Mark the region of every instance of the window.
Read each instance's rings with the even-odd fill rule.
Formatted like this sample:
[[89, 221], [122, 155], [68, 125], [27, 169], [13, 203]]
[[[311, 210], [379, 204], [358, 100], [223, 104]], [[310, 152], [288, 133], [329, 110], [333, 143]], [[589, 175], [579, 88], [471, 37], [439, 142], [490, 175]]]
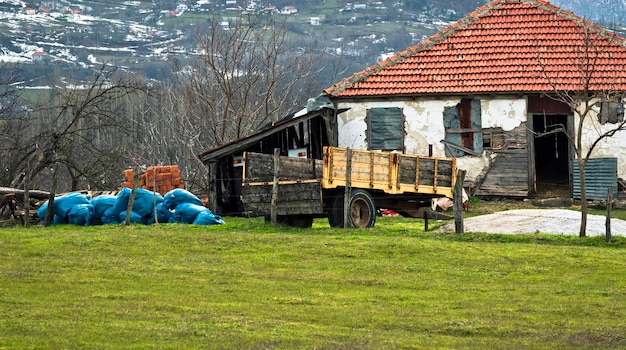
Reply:
[[376, 108], [368, 109], [367, 114], [367, 130], [368, 150], [394, 151], [393, 150], [403, 151], [404, 147], [403, 143], [404, 139], [404, 116], [401, 108], [394, 107], [392, 108]]
[[603, 124], [609, 123], [613, 124], [620, 123], [624, 120], [624, 110], [622, 102], [602, 102], [600, 107], [600, 112], [598, 116], [600, 124], [605, 125]]
[[493, 128], [487, 128], [482, 130], [483, 136], [483, 149], [499, 150], [504, 148], [505, 144], [505, 135], [503, 129], [499, 127]]
[[457, 105], [444, 108], [443, 117], [445, 132], [445, 138], [444, 140], [446, 156], [451, 157], [459, 157], [467, 154], [479, 156], [483, 149], [483, 143], [481, 123], [481, 111], [480, 100], [472, 99], [463, 99]]

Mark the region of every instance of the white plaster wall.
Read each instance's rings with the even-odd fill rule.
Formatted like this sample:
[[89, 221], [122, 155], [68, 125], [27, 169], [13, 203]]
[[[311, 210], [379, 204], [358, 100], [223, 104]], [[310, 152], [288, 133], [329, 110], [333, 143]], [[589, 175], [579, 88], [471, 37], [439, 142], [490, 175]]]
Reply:
[[[433, 154], [437, 157], [445, 157], [445, 150], [441, 141], [445, 136], [442, 117], [444, 108], [448, 106], [455, 106], [462, 97], [437, 99], [421, 98], [405, 101], [386, 101], [347, 103], [340, 103], [338, 107], [351, 109], [339, 115], [338, 124], [339, 129], [338, 142], [340, 147], [349, 147], [355, 149], [367, 149], [366, 134], [366, 111], [370, 108], [397, 107], [402, 108], [406, 118], [405, 129], [405, 148], [407, 153], [422, 155], [428, 155], [428, 145], [433, 145]], [[511, 96], [505, 97], [477, 96], [481, 101], [482, 128], [499, 127], [507, 131], [512, 130], [527, 119], [527, 102], [525, 98], [517, 96]], [[626, 131], [619, 131], [615, 135], [600, 142], [592, 154], [592, 158], [609, 157], [618, 157], [618, 176], [626, 179]], [[615, 124], [600, 125], [594, 113], [587, 118], [582, 139], [583, 151], [586, 153], [592, 143], [603, 133], [615, 128]], [[484, 152], [481, 157], [464, 156], [457, 159], [457, 168], [467, 170], [466, 179], [472, 181], [479, 175], [481, 170], [488, 165], [491, 154]], [[575, 114], [575, 129], [578, 125], [578, 118]]]
[[[442, 141], [445, 136], [443, 124], [443, 112], [445, 107], [454, 106], [460, 101], [462, 97], [445, 99], [418, 98], [407, 101], [386, 101], [347, 103], [338, 104], [338, 108], [351, 108], [346, 112], [340, 114], [338, 120], [338, 147], [349, 147], [355, 149], [367, 149], [366, 134], [366, 117], [367, 109], [374, 108], [397, 107], [402, 108], [405, 116], [405, 149], [406, 153], [421, 155], [428, 155], [429, 145], [433, 145], [433, 155], [437, 157], [445, 157], [445, 150]], [[526, 100], [522, 98], [497, 99], [488, 97], [481, 100], [482, 127], [501, 127], [505, 130], [510, 130], [520, 125], [521, 122], [526, 120]], [[465, 156], [457, 159], [457, 168], [466, 170], [466, 179], [472, 181], [477, 177], [485, 166], [489, 165], [490, 154], [484, 151], [481, 157]]]
[[501, 98], [483, 98], [481, 100], [481, 112], [483, 128], [500, 127], [505, 131], [509, 131], [519, 126], [521, 122], [525, 121], [527, 117], [527, 102], [525, 98], [513, 98], [513, 97], [505, 99]]
[[[590, 158], [598, 158], [613, 157], [617, 158], [618, 173], [618, 177], [626, 178], [626, 131], [622, 130], [614, 134], [612, 137], [604, 139], [598, 143], [591, 154]], [[586, 118], [581, 140], [583, 158], [593, 143], [602, 135], [612, 130], [614, 130], [620, 125], [607, 123], [605, 125], [601, 125], [598, 120], [597, 113], [591, 112]], [[579, 118], [579, 114], [574, 115], [575, 132], [578, 133]]]

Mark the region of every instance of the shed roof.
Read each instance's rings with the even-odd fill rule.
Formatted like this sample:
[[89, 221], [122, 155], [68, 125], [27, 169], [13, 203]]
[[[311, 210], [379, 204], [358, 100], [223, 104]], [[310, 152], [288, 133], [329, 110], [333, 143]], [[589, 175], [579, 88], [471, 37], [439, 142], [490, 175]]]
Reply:
[[206, 150], [199, 154], [199, 158], [205, 163], [242, 152], [256, 143], [260, 142], [261, 140], [289, 127], [321, 115], [326, 111], [333, 111], [338, 114], [348, 109], [341, 109], [337, 110], [330, 100], [324, 96], [319, 96], [308, 100], [306, 107], [299, 111], [290, 113], [277, 122], [265, 125], [245, 137], [240, 138], [219, 146]]
[[[424, 41], [343, 80], [323, 91], [333, 97], [352, 97], [429, 94], [520, 93], [539, 93], [556, 91], [581, 91], [581, 70], [592, 72], [591, 90], [626, 90], [626, 45], [624, 39], [595, 24], [542, 0], [495, 0], [478, 8], [470, 14]], [[591, 65], [581, 65], [586, 59]], [[593, 70], [584, 68], [593, 65]]]

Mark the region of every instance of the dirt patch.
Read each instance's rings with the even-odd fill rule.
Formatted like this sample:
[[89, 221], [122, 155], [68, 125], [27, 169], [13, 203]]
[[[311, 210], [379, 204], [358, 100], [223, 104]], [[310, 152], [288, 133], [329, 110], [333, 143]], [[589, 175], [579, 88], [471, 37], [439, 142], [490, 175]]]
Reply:
[[[465, 233], [476, 232], [508, 234], [540, 233], [574, 235], [579, 235], [581, 215], [578, 211], [562, 209], [514, 209], [464, 219]], [[606, 232], [606, 217], [588, 214], [586, 236], [604, 236]], [[618, 219], [611, 219], [611, 231], [613, 236], [626, 236], [626, 221]], [[446, 231], [455, 231], [454, 223], [449, 223], [440, 227], [439, 230]]]

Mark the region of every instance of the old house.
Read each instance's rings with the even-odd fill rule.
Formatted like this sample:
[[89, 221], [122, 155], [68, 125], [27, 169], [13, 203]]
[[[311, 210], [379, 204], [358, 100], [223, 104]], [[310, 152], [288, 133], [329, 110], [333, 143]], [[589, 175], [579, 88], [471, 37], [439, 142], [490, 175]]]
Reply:
[[[544, 134], [559, 126], [565, 126], [571, 136], [577, 131], [578, 115], [557, 96], [561, 92], [581, 91], [588, 81], [589, 91], [626, 91], [626, 41], [605, 29], [543, 0], [494, 0], [424, 41], [335, 84], [324, 91], [339, 109], [348, 110], [337, 117], [338, 146], [356, 149], [395, 150], [413, 154], [455, 157], [459, 168], [467, 170], [466, 181], [476, 195], [513, 196], [528, 197], [551, 191], [571, 196], [575, 190], [575, 155], [565, 133]], [[601, 133], [615, 127], [623, 120], [622, 99], [606, 101], [592, 111], [593, 118], [585, 124], [582, 140], [584, 150]], [[620, 131], [612, 137], [602, 140], [592, 154], [592, 158], [612, 160], [614, 181], [626, 177], [626, 132]], [[586, 71], [581, 67], [585, 64], [592, 69]]]

